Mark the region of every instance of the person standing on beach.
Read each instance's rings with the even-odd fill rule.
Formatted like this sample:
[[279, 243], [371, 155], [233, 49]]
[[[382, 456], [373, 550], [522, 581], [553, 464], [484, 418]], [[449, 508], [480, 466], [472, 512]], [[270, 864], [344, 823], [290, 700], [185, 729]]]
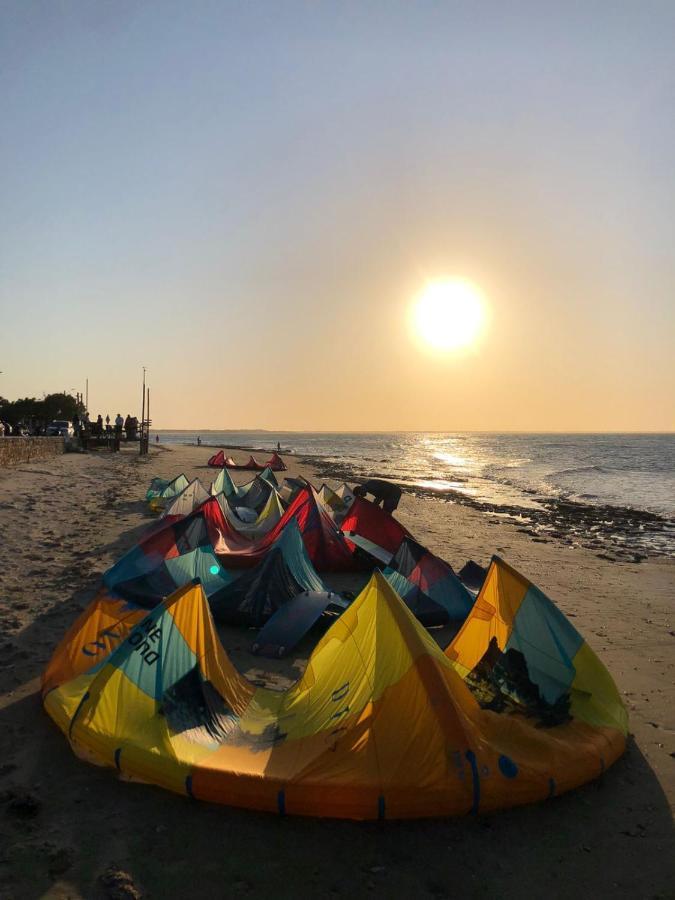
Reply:
[[124, 420], [119, 411], [115, 419], [115, 426], [114, 430], [117, 437], [120, 439], [124, 423]]
[[384, 511], [393, 514], [399, 503], [401, 495], [401, 489], [396, 485], [380, 479], [370, 479], [363, 484], [355, 486], [353, 490], [354, 495], [365, 499], [367, 494], [373, 495], [373, 505], [381, 505]]

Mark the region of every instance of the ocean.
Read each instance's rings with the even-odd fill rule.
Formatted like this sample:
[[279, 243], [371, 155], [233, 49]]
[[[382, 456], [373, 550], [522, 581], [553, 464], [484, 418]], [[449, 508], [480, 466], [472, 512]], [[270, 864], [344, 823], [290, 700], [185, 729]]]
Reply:
[[[583, 504], [644, 511], [667, 518], [675, 518], [675, 434], [533, 434], [511, 433], [319, 433], [309, 432], [200, 432], [202, 442], [211, 446], [227, 445], [273, 450], [279, 441], [286, 452], [320, 457], [328, 464], [338, 464], [358, 475], [380, 476], [436, 492], [455, 492], [471, 500], [495, 507], [518, 507], [530, 511], [553, 499]], [[183, 431], [159, 431], [161, 442], [195, 443], [198, 433]]]
[[[285, 452], [321, 457], [328, 463], [340, 463], [358, 475], [376, 475], [438, 491], [456, 491], [475, 500], [498, 506], [536, 507], [541, 500], [554, 498], [588, 504], [607, 505], [647, 511], [667, 518], [675, 517], [675, 434], [489, 434], [469, 432], [451, 433], [359, 433], [228, 431], [211, 431], [200, 433], [203, 444], [249, 447], [272, 451], [279, 441]], [[159, 431], [163, 443], [195, 443], [198, 433], [190, 431]]]

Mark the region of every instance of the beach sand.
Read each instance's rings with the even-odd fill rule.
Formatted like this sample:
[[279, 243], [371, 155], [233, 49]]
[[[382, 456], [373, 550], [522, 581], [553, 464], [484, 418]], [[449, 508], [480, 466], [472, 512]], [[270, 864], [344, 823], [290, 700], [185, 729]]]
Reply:
[[[496, 552], [538, 584], [561, 608], [608, 666], [626, 700], [632, 735], [626, 755], [597, 782], [546, 803], [485, 816], [449, 820], [367, 823], [284, 818], [191, 801], [151, 786], [120, 782], [111, 771], [78, 761], [64, 737], [41, 709], [38, 678], [61, 635], [94, 595], [103, 572], [136, 542], [150, 522], [143, 497], [152, 476], [197, 475], [207, 484], [216, 473], [205, 466], [212, 449], [172, 445], [141, 460], [135, 453], [70, 455], [0, 471], [0, 898], [139, 896], [159, 897], [290, 896], [541, 897], [675, 897], [675, 844], [672, 813], [675, 796], [675, 561], [662, 558], [636, 564], [612, 562], [554, 540], [541, 544], [495, 516], [441, 500], [404, 495], [396, 515], [419, 540], [458, 569], [469, 557], [485, 565]], [[301, 671], [312, 643], [306, 641], [288, 661], [269, 663], [247, 653], [255, 632], [229, 628], [222, 638], [236, 665], [249, 676], [284, 685]], [[290, 473], [314, 478], [315, 466], [287, 457]], [[250, 480], [251, 473], [239, 472], [234, 480]], [[100, 879], [108, 871], [108, 888]]]

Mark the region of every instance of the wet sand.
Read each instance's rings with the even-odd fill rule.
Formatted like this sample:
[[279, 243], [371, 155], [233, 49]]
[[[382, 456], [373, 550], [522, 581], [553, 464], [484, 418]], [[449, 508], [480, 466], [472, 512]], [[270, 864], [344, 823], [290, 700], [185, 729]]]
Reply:
[[[209, 482], [216, 472], [205, 467], [210, 449], [172, 446], [140, 460], [134, 453], [71, 455], [0, 471], [0, 898], [135, 896], [165, 897], [310, 896], [521, 897], [567, 897], [575, 891], [603, 897], [672, 897], [675, 872], [675, 842], [672, 813], [675, 796], [675, 560], [648, 554], [640, 563], [599, 558], [603, 550], [552, 536], [544, 543], [521, 527], [471, 505], [405, 492], [397, 515], [415, 536], [458, 569], [470, 557], [484, 565], [495, 551], [527, 575], [558, 603], [608, 666], [627, 702], [632, 735], [626, 755], [596, 783], [543, 804], [476, 818], [375, 824], [282, 818], [191, 801], [150, 786], [119, 782], [113, 772], [80, 762], [39, 705], [39, 675], [62, 633], [93, 597], [103, 572], [138, 539], [149, 523], [143, 496], [151, 477], [184, 474]], [[227, 628], [222, 638], [236, 665], [250, 677], [282, 686], [301, 672], [313, 642], [307, 640], [289, 660], [272, 664], [248, 653], [254, 632]], [[288, 459], [291, 475], [304, 474], [319, 483], [317, 462]], [[236, 472], [238, 483], [251, 479], [252, 473]]]

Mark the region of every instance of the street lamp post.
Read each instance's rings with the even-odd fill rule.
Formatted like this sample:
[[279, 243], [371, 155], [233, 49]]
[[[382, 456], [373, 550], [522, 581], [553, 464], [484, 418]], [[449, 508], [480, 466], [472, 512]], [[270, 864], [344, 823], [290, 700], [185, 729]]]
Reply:
[[139, 451], [139, 455], [146, 455], [148, 452], [148, 424], [146, 421], [146, 367], [143, 365], [142, 404], [142, 413]]

